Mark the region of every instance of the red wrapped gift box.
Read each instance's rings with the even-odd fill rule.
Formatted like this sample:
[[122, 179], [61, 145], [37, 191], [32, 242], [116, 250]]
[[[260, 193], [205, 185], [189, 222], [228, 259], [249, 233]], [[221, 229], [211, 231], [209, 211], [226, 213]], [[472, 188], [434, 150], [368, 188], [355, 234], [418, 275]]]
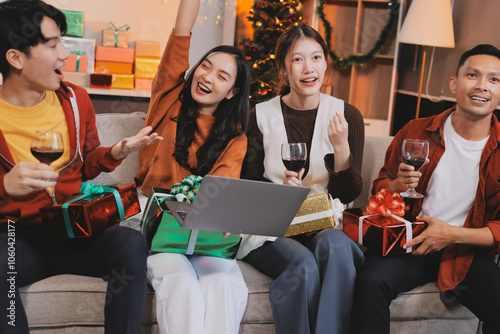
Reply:
[[404, 245], [422, 232], [428, 225], [424, 222], [415, 222], [411, 217], [406, 219], [402, 218], [405, 214], [405, 203], [399, 194], [393, 193], [385, 188], [370, 198], [365, 212], [360, 209], [349, 209], [344, 211], [343, 220], [343, 224], [344, 232], [354, 241], [382, 255], [408, 253], [412, 251], [411, 247], [407, 249], [403, 249]]
[[90, 75], [90, 87], [93, 88], [100, 88], [111, 89], [112, 87], [112, 74], [108, 73], [93, 73], [91, 74]]
[[[64, 237], [88, 237], [94, 235], [115, 224], [121, 221], [115, 196], [108, 191], [103, 193], [93, 193], [85, 197], [67, 205], [71, 230], [72, 234], [68, 232], [63, 215], [63, 204], [52, 205], [40, 209], [43, 221], [50, 232], [56, 235]], [[127, 218], [140, 212], [140, 208], [137, 191], [135, 184], [118, 184], [107, 187], [116, 189], [119, 193], [124, 210], [124, 216]], [[83, 195], [78, 194], [68, 199], [68, 201]]]
[[[391, 254], [399, 254], [412, 252], [410, 248], [405, 250], [403, 247], [407, 242], [407, 225], [395, 216], [387, 217], [375, 214], [371, 215], [365, 211], [358, 209], [345, 209], [343, 216], [343, 228], [348, 237], [354, 241], [384, 256]], [[412, 238], [418, 236], [428, 225], [424, 222], [411, 222], [406, 220], [407, 224], [410, 224], [412, 228]], [[360, 230], [360, 217], [364, 217], [361, 221], [361, 233]], [[360, 234], [362, 238], [360, 243]]]

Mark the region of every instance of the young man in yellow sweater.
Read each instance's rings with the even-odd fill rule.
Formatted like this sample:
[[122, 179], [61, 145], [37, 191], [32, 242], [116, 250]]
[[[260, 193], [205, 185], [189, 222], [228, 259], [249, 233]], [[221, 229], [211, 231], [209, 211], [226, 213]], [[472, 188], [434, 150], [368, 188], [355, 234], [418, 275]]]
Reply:
[[[52, 204], [52, 196], [59, 203], [78, 191], [82, 181], [94, 178], [100, 173], [112, 171], [130, 152], [162, 139], [147, 126], [135, 136], [124, 139], [112, 147], [100, 147], [95, 121], [95, 115], [89, 96], [83, 88], [64, 82], [61, 70], [69, 54], [60, 43], [60, 37], [67, 27], [64, 14], [55, 8], [39, 0], [21, 1], [8, 0], [0, 4], [0, 72], [3, 82], [0, 92], [0, 294], [0, 333], [28, 333], [28, 322], [19, 294], [19, 288], [50, 276], [61, 274], [71, 274], [109, 277], [105, 313], [105, 333], [139, 333], [146, 288], [146, 262], [148, 250], [145, 240], [139, 232], [125, 227], [114, 226], [93, 237], [81, 239], [62, 239], [51, 236], [43, 228], [39, 208]], [[65, 152], [51, 165], [40, 164], [30, 153], [30, 142], [36, 130], [52, 130], [62, 132]]]

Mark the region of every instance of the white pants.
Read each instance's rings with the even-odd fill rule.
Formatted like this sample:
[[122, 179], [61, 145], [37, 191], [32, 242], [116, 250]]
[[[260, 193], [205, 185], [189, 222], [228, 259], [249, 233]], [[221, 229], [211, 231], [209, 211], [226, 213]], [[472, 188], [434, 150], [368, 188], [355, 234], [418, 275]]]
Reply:
[[148, 257], [148, 280], [155, 290], [157, 319], [161, 334], [236, 334], [239, 330], [239, 325], [246, 307], [248, 295], [248, 290], [236, 261], [217, 257], [197, 256], [186, 256], [182, 254], [168, 253], [159, 253]]

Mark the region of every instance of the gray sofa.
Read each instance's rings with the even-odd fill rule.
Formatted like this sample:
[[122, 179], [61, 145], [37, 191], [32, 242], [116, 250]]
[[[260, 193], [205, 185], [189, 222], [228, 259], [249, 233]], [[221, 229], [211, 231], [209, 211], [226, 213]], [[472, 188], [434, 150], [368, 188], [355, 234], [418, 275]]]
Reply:
[[[43, 280], [21, 289], [22, 298], [27, 312], [32, 333], [56, 334], [60, 333], [83, 334], [103, 333], [104, 307], [106, 284], [102, 279], [70, 275], [60, 275]], [[391, 333], [436, 333], [471, 334], [480, 333], [478, 319], [464, 307], [452, 301], [442, 298], [433, 284], [428, 284], [399, 296], [391, 305]], [[249, 289], [248, 305], [239, 332], [245, 334], [253, 333], [260, 334], [274, 333], [273, 321], [268, 299], [268, 289], [271, 279], [261, 274], [246, 263], [239, 262], [240, 266]], [[121, 138], [135, 134], [142, 127], [145, 113], [131, 113], [129, 114], [97, 114], [97, 124], [101, 140], [103, 145], [112, 145]], [[363, 164], [363, 192], [353, 205], [359, 207], [366, 205], [369, 195], [371, 184], [383, 162], [384, 153], [391, 140], [391, 137], [366, 137]], [[99, 184], [131, 183], [138, 167], [138, 154], [132, 154], [113, 173], [101, 175], [92, 182]], [[144, 312], [142, 333], [159, 333], [155, 318], [155, 300], [153, 290], [149, 288]], [[138, 219], [130, 219], [125, 223], [134, 228], [138, 228]]]

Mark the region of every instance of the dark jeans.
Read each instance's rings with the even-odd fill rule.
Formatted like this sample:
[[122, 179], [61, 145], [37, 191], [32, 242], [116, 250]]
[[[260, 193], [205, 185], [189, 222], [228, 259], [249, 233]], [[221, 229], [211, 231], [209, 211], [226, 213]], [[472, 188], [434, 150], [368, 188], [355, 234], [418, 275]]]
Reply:
[[[54, 238], [41, 232], [25, 234], [19, 231], [15, 233], [15, 243], [4, 234], [0, 234], [0, 333], [28, 333], [28, 322], [18, 289], [48, 277], [60, 274], [71, 274], [106, 278], [108, 282], [105, 307], [105, 333], [139, 333], [141, 325], [147, 283], [146, 278], [146, 265], [148, 250], [145, 239], [138, 231], [125, 227], [114, 226], [91, 238], [73, 239], [64, 239]], [[12, 256], [15, 248], [15, 260]], [[8, 266], [14, 261], [13, 267]]]
[[[398, 294], [430, 282], [436, 282], [441, 259], [442, 251], [424, 256], [413, 256], [409, 254], [389, 256], [385, 257], [372, 253], [367, 254], [365, 262], [357, 277], [352, 318], [352, 333], [388, 334], [390, 327], [390, 314], [389, 307], [392, 300], [396, 298]], [[490, 256], [476, 254], [464, 281], [454, 289], [445, 293], [446, 299], [452, 301], [457, 300], [474, 313], [483, 323], [483, 334], [500, 333], [500, 273], [500, 269]]]
[[361, 266], [363, 255], [358, 246], [341, 231], [334, 229], [326, 229], [309, 237], [301, 236], [293, 238], [279, 238], [273, 242], [268, 242], [248, 254], [244, 259], [260, 271], [274, 279], [269, 289], [269, 297], [277, 334], [320, 334], [327, 333], [332, 334], [349, 333], [352, 300], [354, 292], [354, 283], [357, 269]]

